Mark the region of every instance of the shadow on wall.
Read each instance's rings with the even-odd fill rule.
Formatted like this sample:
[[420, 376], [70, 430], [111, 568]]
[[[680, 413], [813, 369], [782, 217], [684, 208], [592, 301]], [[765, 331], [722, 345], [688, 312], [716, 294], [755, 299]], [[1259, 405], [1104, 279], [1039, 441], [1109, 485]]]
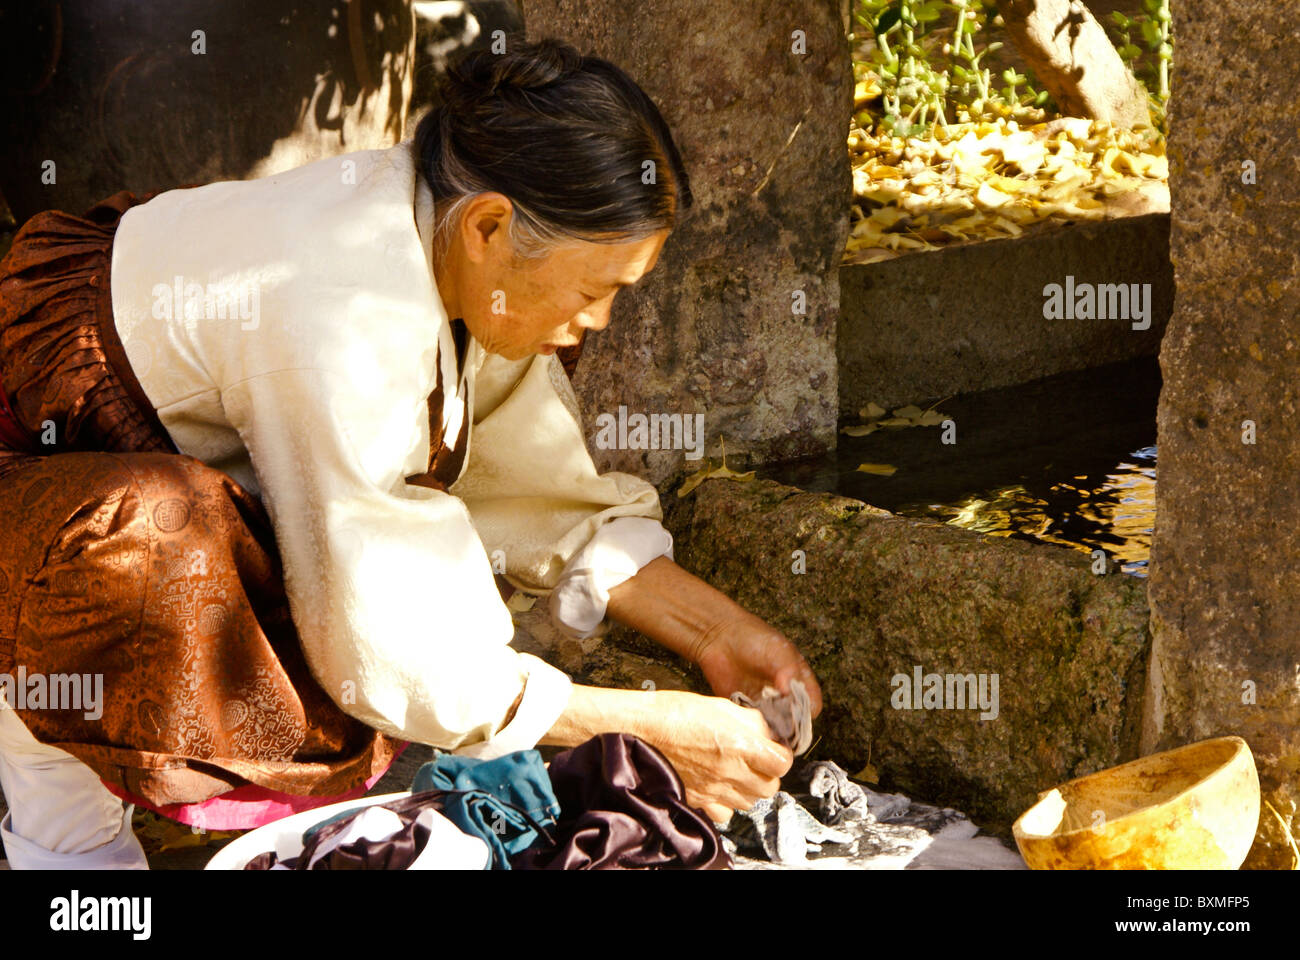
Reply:
[[309, 5], [279, 0], [193, 0], [182, 5], [131, 0], [34, 0], [0, 9], [0, 143], [0, 187], [18, 224], [42, 209], [59, 208], [78, 213], [119, 190], [149, 191], [218, 180], [263, 176], [345, 151], [390, 146], [401, 139], [409, 105], [415, 26], [406, 0], [353, 0]]
[[524, 37], [524, 22], [517, 4], [512, 0], [418, 0], [413, 4], [416, 28], [415, 78], [411, 104], [412, 121], [418, 121], [418, 115], [437, 104], [433, 89], [436, 80], [459, 55]]

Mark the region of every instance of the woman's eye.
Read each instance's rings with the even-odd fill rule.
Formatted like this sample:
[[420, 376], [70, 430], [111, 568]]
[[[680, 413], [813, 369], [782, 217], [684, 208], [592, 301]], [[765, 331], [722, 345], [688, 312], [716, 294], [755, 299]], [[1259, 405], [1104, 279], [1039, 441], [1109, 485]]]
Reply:
[[589, 303], [594, 302], [599, 298], [580, 292], [580, 296], [581, 296]]

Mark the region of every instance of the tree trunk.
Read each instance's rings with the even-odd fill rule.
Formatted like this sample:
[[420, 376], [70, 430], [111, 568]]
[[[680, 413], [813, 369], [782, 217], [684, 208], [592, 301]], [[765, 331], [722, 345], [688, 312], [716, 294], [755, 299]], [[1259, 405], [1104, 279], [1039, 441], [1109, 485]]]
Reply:
[[1063, 114], [1108, 121], [1121, 128], [1152, 124], [1146, 93], [1115, 50], [1102, 26], [1079, 0], [998, 0], [998, 8], [1009, 36], [1041, 85], [1049, 91]]

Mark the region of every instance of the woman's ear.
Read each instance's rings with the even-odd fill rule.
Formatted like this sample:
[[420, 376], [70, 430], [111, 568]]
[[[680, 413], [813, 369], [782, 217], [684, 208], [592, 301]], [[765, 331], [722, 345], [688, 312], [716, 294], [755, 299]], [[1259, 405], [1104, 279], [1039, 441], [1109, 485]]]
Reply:
[[[460, 228], [462, 240], [465, 246], [466, 255], [472, 262], [481, 263], [493, 255], [494, 246], [502, 244], [509, 246], [509, 225], [513, 212], [513, 206], [508, 198], [501, 194], [490, 192], [478, 195], [466, 205]], [[510, 251], [498, 251], [499, 256]]]

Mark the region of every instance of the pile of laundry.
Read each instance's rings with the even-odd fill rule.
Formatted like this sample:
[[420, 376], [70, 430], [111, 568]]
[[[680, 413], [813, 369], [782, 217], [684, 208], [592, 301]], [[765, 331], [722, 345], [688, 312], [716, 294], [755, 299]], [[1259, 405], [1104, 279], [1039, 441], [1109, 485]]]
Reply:
[[[817, 868], [883, 869], [920, 868], [1025, 869], [1019, 854], [996, 838], [981, 835], [963, 813], [914, 802], [899, 794], [879, 794], [851, 780], [842, 768], [828, 761], [798, 763], [782, 782], [783, 790], [720, 826], [686, 803], [681, 778], [659, 750], [630, 734], [603, 734], [555, 756], [547, 767], [536, 749], [520, 751], [489, 761], [440, 752], [417, 770], [409, 796], [348, 811], [313, 825], [302, 836], [302, 852], [290, 858], [262, 852], [244, 867], [251, 870], [464, 869], [730, 869]], [[736, 693], [732, 699], [762, 711], [774, 736], [799, 756], [811, 746], [811, 708], [806, 690], [796, 679], [787, 695], [767, 688], [756, 702]]]
[[952, 809], [914, 802], [902, 794], [878, 793], [851, 780], [843, 769], [829, 760], [797, 764], [782, 782], [783, 789], [772, 798], [759, 801], [752, 809], [734, 815], [723, 834], [724, 846], [733, 859], [733, 869], [1027, 869], [1022, 859], [1012, 847], [995, 837], [979, 834], [978, 828], [964, 814]]
[[489, 761], [439, 752], [417, 771], [409, 797], [349, 811], [314, 825], [304, 833], [302, 853], [282, 860], [273, 852], [259, 854], [244, 867], [251, 870], [474, 869], [728, 869], [732, 864], [717, 830], [704, 814], [686, 805], [681, 778], [657, 749], [628, 734], [603, 734], [556, 756], [547, 767], [536, 750], [519, 751]]
[[[735, 869], [811, 868], [876, 869], [1026, 869], [1023, 861], [1013, 848], [992, 836], [978, 836], [978, 828], [957, 810], [916, 803], [901, 794], [879, 794], [851, 780], [845, 771], [832, 761], [798, 763], [782, 781], [782, 790], [745, 812], [734, 814], [722, 834]], [[811, 703], [804, 685], [796, 678], [785, 695], [766, 687], [757, 702], [739, 693], [731, 695], [734, 702], [760, 710], [773, 734], [798, 757], [809, 751], [812, 740]]]

